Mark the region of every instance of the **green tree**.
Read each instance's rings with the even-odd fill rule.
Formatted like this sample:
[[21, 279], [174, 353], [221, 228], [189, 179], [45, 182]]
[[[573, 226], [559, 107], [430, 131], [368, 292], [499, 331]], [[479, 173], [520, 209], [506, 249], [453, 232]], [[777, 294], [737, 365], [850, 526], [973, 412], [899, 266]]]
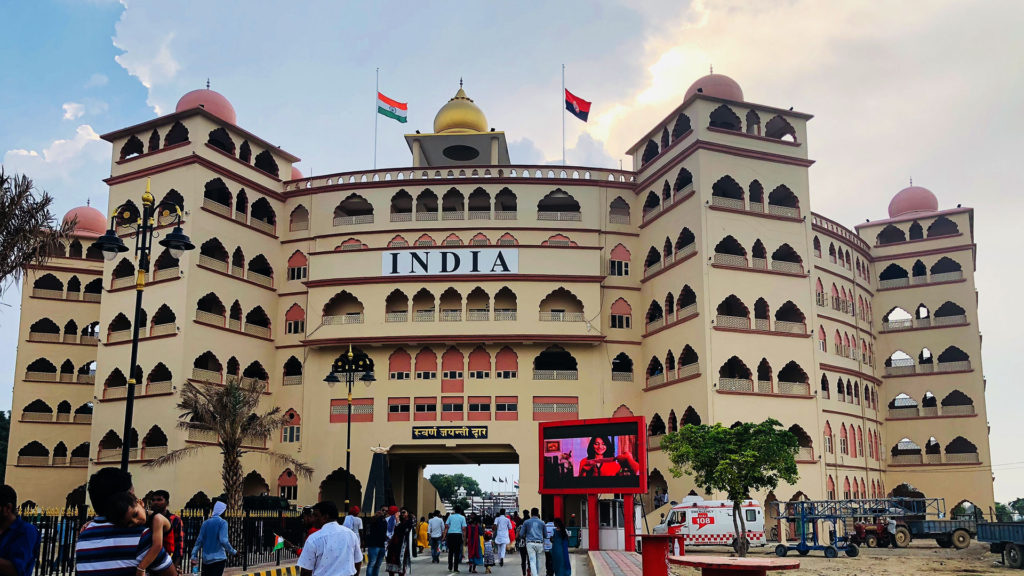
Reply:
[[455, 474], [432, 474], [428, 479], [437, 491], [439, 499], [451, 502], [456, 496], [457, 491], [459, 487], [464, 488], [468, 496], [478, 496], [483, 493], [477, 481], [473, 478], [460, 473]]
[[8, 444], [10, 428], [10, 411], [0, 411], [0, 484], [5, 483], [6, 462], [8, 449]]
[[17, 282], [29, 266], [42, 264], [63, 245], [78, 223], [74, 220], [57, 226], [57, 219], [50, 211], [53, 199], [47, 192], [36, 193], [33, 181], [27, 176], [15, 174], [8, 176], [0, 166], [0, 293], [10, 280]]
[[1006, 504], [1008, 507], [1018, 514], [1024, 516], [1024, 498], [1018, 498]]
[[[194, 445], [172, 451], [145, 465], [154, 468], [174, 464], [205, 449], [218, 449], [222, 455], [222, 482], [229, 509], [241, 508], [243, 476], [242, 457], [249, 452], [244, 446], [265, 445], [269, 438], [278, 433], [286, 422], [278, 406], [260, 414], [256, 413], [266, 385], [254, 379], [229, 377], [226, 385], [207, 383], [194, 384], [188, 380], [183, 384], [178, 408], [182, 411], [177, 426], [189, 432], [206, 433], [216, 438], [216, 445], [198, 446]], [[295, 473], [308, 479], [312, 478], [313, 468], [286, 454], [268, 450], [260, 450], [254, 452], [291, 468]]]
[[471, 504], [467, 498], [459, 498], [452, 502], [451, 503], [451, 512], [458, 510], [464, 513], [470, 510]]
[[1006, 504], [996, 502], [995, 507], [996, 521], [1003, 522], [1011, 522], [1015, 511]]
[[759, 424], [738, 422], [729, 429], [721, 425], [687, 425], [663, 437], [662, 446], [671, 463], [670, 471], [676, 477], [686, 474], [694, 477], [696, 484], [706, 492], [725, 492], [733, 504], [733, 521], [735, 534], [734, 549], [740, 557], [746, 556], [749, 546], [741, 506], [742, 500], [749, 499], [752, 491], [774, 490], [782, 480], [793, 485], [798, 479], [796, 459], [799, 447], [797, 436], [782, 428], [780, 422], [769, 419]]

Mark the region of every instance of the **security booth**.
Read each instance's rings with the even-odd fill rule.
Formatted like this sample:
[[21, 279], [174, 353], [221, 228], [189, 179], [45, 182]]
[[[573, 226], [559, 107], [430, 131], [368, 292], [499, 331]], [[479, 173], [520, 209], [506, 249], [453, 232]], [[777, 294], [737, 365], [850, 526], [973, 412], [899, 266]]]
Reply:
[[[540, 457], [539, 494], [552, 497], [553, 516], [568, 522], [566, 511], [566, 497], [580, 495], [585, 499], [577, 502], [569, 510], [578, 510], [581, 547], [591, 550], [612, 549], [632, 551], [636, 549], [636, 529], [635, 496], [647, 492], [646, 424], [643, 416], [539, 423]], [[614, 497], [601, 499], [601, 495]]]

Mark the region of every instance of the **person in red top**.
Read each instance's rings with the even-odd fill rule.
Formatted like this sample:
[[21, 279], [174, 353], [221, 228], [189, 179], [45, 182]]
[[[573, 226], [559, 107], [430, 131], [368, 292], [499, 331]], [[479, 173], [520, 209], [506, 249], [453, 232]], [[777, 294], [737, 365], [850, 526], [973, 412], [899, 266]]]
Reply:
[[180, 568], [184, 552], [183, 523], [180, 517], [168, 511], [169, 501], [169, 492], [165, 490], [157, 490], [151, 493], [150, 507], [154, 513], [162, 515], [167, 518], [170, 524], [170, 529], [164, 534], [163, 545], [164, 551], [171, 556], [175, 567]]
[[[303, 542], [319, 530], [314, 521], [312, 512], [313, 511], [312, 507], [304, 508], [300, 516], [304, 531], [304, 535]], [[292, 551], [297, 555], [301, 555], [302, 551], [302, 547], [285, 540], [284, 545], [285, 549]]]

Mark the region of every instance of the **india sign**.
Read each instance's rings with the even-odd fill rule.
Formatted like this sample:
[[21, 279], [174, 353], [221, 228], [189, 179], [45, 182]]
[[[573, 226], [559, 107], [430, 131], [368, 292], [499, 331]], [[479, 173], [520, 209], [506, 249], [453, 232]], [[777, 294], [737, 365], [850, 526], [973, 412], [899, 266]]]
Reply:
[[442, 249], [432, 248], [423, 250], [399, 250], [382, 252], [382, 275], [389, 276], [467, 274], [503, 274], [518, 273], [518, 248], [492, 248]]

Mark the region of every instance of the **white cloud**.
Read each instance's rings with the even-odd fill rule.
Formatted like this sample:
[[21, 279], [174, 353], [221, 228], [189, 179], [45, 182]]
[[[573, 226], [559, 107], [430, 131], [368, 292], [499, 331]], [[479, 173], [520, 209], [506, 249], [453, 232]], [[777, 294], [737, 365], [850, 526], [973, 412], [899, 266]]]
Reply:
[[85, 107], [82, 103], [67, 102], [62, 105], [64, 112], [63, 119], [68, 120], [74, 120], [79, 118], [85, 114]]
[[78, 125], [73, 137], [66, 139], [57, 139], [41, 151], [22, 149], [11, 149], [4, 154], [3, 162], [9, 171], [24, 173], [37, 178], [57, 178], [71, 182], [72, 173], [84, 165], [109, 159], [109, 144], [103, 141], [89, 124]]
[[[115, 28], [116, 33], [112, 41], [115, 47], [122, 50], [122, 54], [115, 56], [115, 61], [125, 69], [129, 74], [138, 78], [142, 85], [148, 89], [147, 103], [157, 115], [164, 114], [154, 95], [154, 88], [166, 83], [175, 77], [181, 66], [171, 51], [171, 43], [175, 36], [174, 31], [162, 34], [153, 32], [158, 28], [152, 25], [140, 25], [132, 20], [136, 12], [129, 9], [129, 0], [120, 0], [125, 8]], [[138, 18], [147, 18], [146, 14]]]
[[107, 85], [110, 79], [105, 75], [100, 73], [93, 73], [88, 80], [84, 86], [86, 88], [101, 87]]

